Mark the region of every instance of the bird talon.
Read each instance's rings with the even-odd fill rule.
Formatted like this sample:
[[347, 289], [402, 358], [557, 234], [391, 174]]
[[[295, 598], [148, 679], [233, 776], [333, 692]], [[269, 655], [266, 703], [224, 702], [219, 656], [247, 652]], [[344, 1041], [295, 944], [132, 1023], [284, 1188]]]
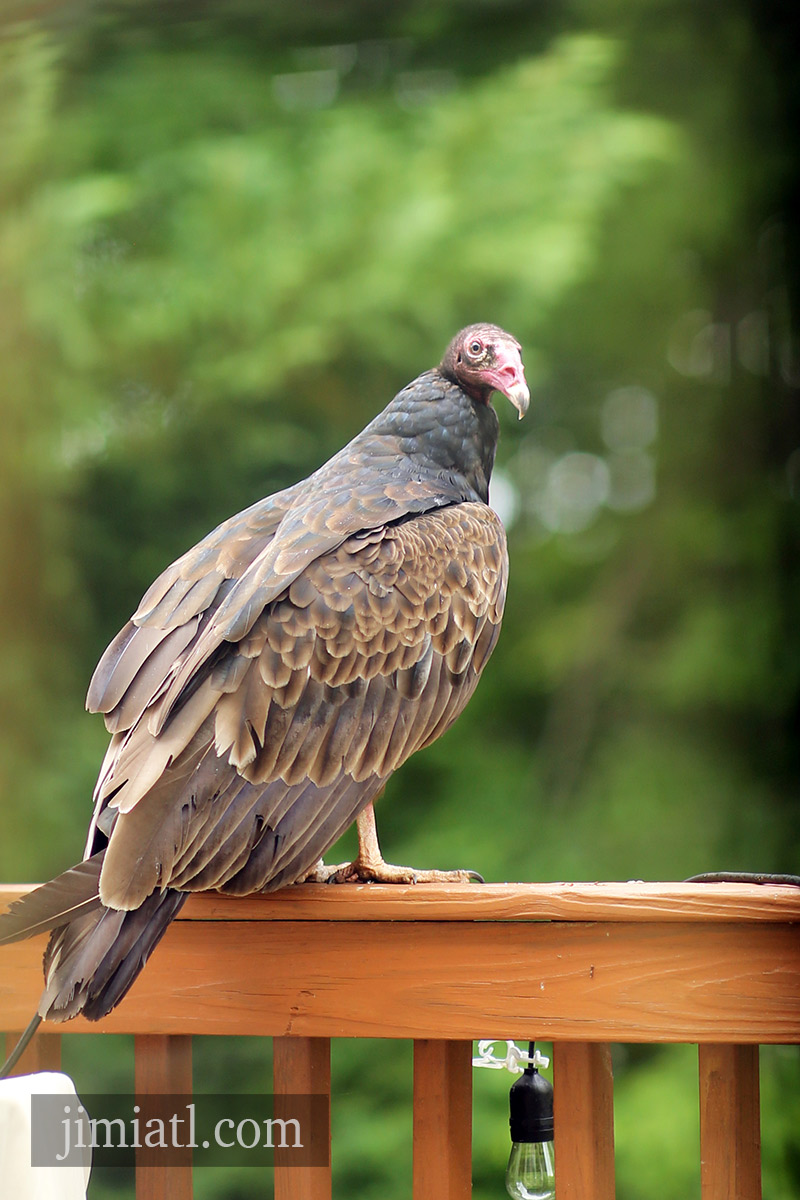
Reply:
[[320, 859], [317, 864], [302, 877], [296, 883], [321, 883], [328, 884], [349, 882], [355, 863], [343, 863], [327, 866]]
[[474, 870], [457, 870], [447, 871], [432, 869], [417, 869], [374, 860], [366, 861], [357, 859], [351, 862], [328, 866], [320, 862], [307, 874], [301, 882], [333, 884], [361, 883], [398, 884], [413, 885], [427, 883], [461, 883], [470, 882], [485, 883], [484, 877]]

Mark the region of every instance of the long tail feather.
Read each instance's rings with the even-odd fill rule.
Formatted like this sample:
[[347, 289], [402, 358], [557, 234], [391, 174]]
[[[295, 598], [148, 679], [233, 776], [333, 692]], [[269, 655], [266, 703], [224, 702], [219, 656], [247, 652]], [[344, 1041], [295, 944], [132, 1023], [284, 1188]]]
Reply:
[[125, 995], [143, 968], [150, 954], [187, 898], [188, 893], [168, 889], [151, 894], [136, 910], [123, 911], [104, 908], [81, 916], [64, 927], [56, 928], [44, 953], [45, 987], [38, 1012], [48, 1020], [63, 1021], [81, 1013], [89, 1020], [97, 1020], [108, 1014]]
[[123, 998], [188, 895], [173, 889], [152, 893], [136, 910], [120, 911], [103, 906], [99, 896], [99, 878], [105, 854], [103, 850], [13, 903], [0, 918], [0, 944], [8, 944], [48, 930], [53, 931], [45, 953], [45, 989], [39, 1007], [39, 1016], [60, 1022], [82, 1012], [89, 1019], [96, 1020], [107, 1014]]
[[58, 876], [12, 904], [6, 913], [0, 914], [0, 945], [25, 939], [41, 932], [58, 928], [102, 906], [99, 897], [99, 877], [105, 851], [101, 851]]

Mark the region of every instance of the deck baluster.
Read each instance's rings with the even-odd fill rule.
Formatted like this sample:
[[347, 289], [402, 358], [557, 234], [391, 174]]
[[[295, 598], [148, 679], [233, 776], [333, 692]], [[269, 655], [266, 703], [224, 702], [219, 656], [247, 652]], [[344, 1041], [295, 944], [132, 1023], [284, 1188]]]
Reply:
[[701, 1151], [701, 1200], [761, 1200], [759, 1049], [757, 1045], [717, 1044], [699, 1045], [700, 1127]]
[[[192, 1040], [190, 1036], [176, 1035], [140, 1034], [135, 1037], [135, 1091], [137, 1095], [164, 1094], [192, 1096]], [[191, 1150], [185, 1155], [189, 1160], [186, 1164], [142, 1167], [137, 1162], [136, 1179], [136, 1200], [192, 1200], [192, 1181]]]
[[613, 1104], [613, 1081], [609, 1046], [588, 1042], [556, 1042], [554, 1046], [554, 1107], [556, 1200], [615, 1200]]
[[414, 1041], [413, 1150], [413, 1200], [469, 1200], [471, 1193], [472, 1085], [472, 1042], [420, 1039]]
[[[324, 1094], [330, 1098], [330, 1039], [318, 1037], [284, 1037], [273, 1038], [273, 1063], [274, 1091], [276, 1099], [282, 1095], [309, 1095]], [[274, 1200], [331, 1200], [331, 1166], [324, 1167], [291, 1165], [283, 1165], [276, 1154]], [[325, 1135], [330, 1148], [330, 1122]], [[320, 1136], [320, 1130], [315, 1130], [315, 1136]]]

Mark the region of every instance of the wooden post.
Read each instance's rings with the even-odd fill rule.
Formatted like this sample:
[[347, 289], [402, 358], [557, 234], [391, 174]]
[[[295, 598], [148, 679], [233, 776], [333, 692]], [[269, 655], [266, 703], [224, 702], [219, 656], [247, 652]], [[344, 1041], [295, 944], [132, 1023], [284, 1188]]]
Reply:
[[[273, 1042], [273, 1071], [275, 1096], [324, 1094], [330, 1098], [330, 1038], [274, 1037]], [[274, 1188], [275, 1200], [331, 1200], [332, 1187], [330, 1153], [327, 1166], [285, 1166], [276, 1160]], [[325, 1133], [330, 1150], [330, 1119]]]
[[[61, 1034], [37, 1032], [29, 1044], [13, 1070], [11, 1075], [22, 1075], [45, 1071], [61, 1071]], [[5, 1041], [5, 1058], [11, 1054], [21, 1035], [21, 1031], [17, 1033], [7, 1033]]]
[[759, 1073], [759, 1050], [757, 1045], [717, 1044], [702, 1044], [698, 1047], [699, 1063], [701, 1165], [701, 1200], [761, 1200]]
[[554, 1108], [556, 1200], [615, 1200], [613, 1102], [613, 1081], [609, 1047], [603, 1044], [584, 1042], [554, 1043]]
[[[190, 1036], [174, 1035], [142, 1034], [135, 1037], [135, 1090], [138, 1095], [155, 1094], [174, 1094], [190, 1096], [192, 1091], [192, 1040]], [[188, 1165], [151, 1166], [141, 1167], [137, 1162], [136, 1177], [136, 1200], [192, 1200], [192, 1181], [191, 1150], [187, 1152]]]
[[418, 1040], [414, 1042], [413, 1155], [413, 1200], [470, 1200], [472, 1189], [471, 1153], [472, 1149], [472, 1041]]

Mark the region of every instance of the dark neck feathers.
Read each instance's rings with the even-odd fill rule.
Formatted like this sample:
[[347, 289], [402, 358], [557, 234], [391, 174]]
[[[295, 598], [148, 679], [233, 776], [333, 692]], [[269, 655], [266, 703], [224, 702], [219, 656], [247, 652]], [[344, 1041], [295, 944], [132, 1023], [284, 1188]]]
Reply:
[[420, 376], [400, 392], [360, 436], [377, 434], [393, 439], [399, 453], [426, 477], [433, 475], [452, 482], [454, 491], [466, 485], [462, 499], [471, 498], [470, 493], [488, 503], [488, 488], [496, 451], [499, 425], [497, 416], [492, 406], [472, 398], [455, 382], [434, 368]]

